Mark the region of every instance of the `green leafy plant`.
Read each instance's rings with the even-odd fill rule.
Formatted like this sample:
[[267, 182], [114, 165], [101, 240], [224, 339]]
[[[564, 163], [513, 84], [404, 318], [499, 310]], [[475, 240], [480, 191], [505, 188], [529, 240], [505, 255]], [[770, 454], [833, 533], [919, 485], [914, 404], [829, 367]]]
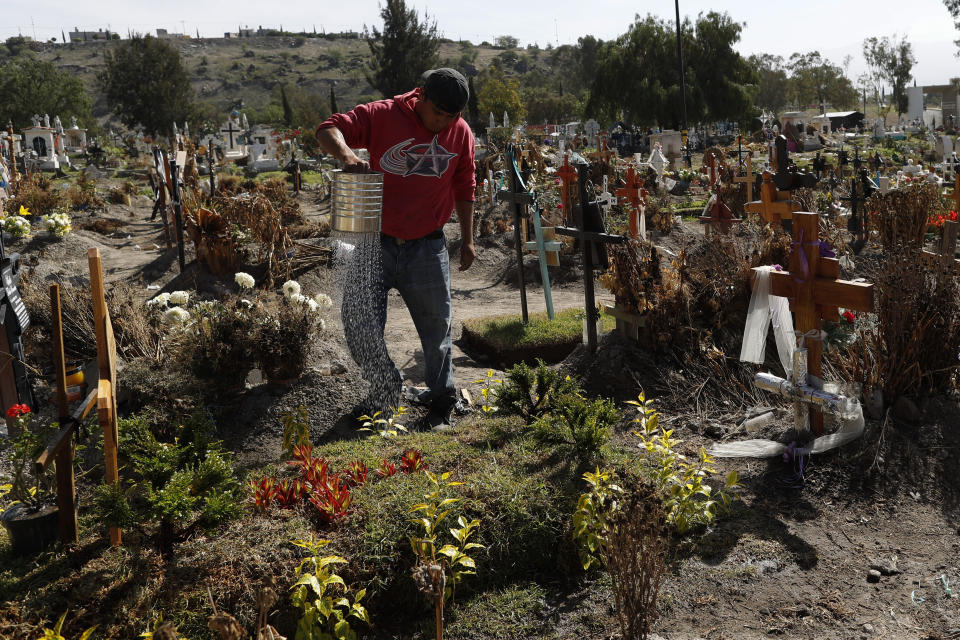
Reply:
[[481, 384], [479, 403], [483, 414], [492, 414], [498, 410], [494, 402], [495, 389], [499, 386], [503, 384], [503, 380], [495, 377], [494, 371], [490, 368], [485, 377], [474, 381], [474, 384]]
[[611, 470], [601, 471], [598, 467], [594, 473], [586, 472], [583, 477], [589, 486], [588, 490], [579, 497], [573, 520], [573, 534], [578, 546], [578, 552], [584, 569], [588, 569], [596, 564], [602, 563], [600, 554], [609, 529], [608, 522], [618, 503], [623, 491], [616, 481], [615, 473]]
[[305, 406], [300, 405], [294, 410], [287, 411], [280, 415], [284, 427], [282, 445], [285, 454], [292, 457], [295, 446], [310, 444], [310, 428], [309, 417]]
[[298, 579], [292, 588], [292, 603], [303, 612], [297, 624], [295, 640], [355, 640], [357, 635], [350, 625], [350, 618], [369, 624], [370, 620], [368, 612], [360, 602], [366, 594], [364, 588], [358, 591], [351, 597], [344, 581], [333, 569], [334, 565], [347, 563], [343, 557], [333, 555], [321, 556], [322, 549], [330, 544], [330, 540], [317, 540], [312, 535], [306, 540], [297, 540], [292, 543], [308, 551], [310, 555], [302, 561], [295, 571]]
[[619, 420], [619, 414], [613, 402], [603, 399], [589, 400], [576, 393], [566, 393], [555, 400], [552, 412], [540, 418], [534, 424], [534, 433], [536, 438], [545, 444], [556, 445], [572, 449], [575, 456], [582, 462], [588, 462], [599, 457], [603, 446], [609, 441], [612, 429]]
[[663, 498], [663, 503], [668, 515], [668, 520], [680, 534], [699, 524], [709, 524], [715, 519], [719, 509], [728, 507], [732, 498], [730, 490], [738, 485], [738, 476], [735, 470], [727, 476], [723, 487], [715, 492], [705, 479], [717, 472], [714, 461], [701, 446], [695, 461], [691, 461], [677, 451], [680, 440], [673, 437], [673, 430], [664, 429], [659, 422], [659, 415], [653, 407], [653, 399], [648, 401], [642, 392], [636, 401], [627, 402], [639, 408], [640, 416], [632, 421], [640, 426], [639, 430], [634, 432], [647, 454], [643, 461], [646, 472]]
[[424, 502], [412, 506], [409, 512], [419, 514], [410, 521], [422, 528], [422, 536], [410, 538], [411, 546], [419, 561], [412, 573], [420, 591], [426, 594], [435, 607], [437, 640], [443, 640], [443, 614], [444, 600], [454, 598], [456, 585], [467, 575], [475, 575], [476, 562], [467, 552], [484, 546], [469, 540], [481, 523], [478, 519], [468, 521], [461, 514], [457, 520], [458, 528], [448, 529], [456, 544], [445, 544], [437, 549], [442, 522], [454, 512], [452, 506], [460, 502], [460, 498], [445, 497], [446, 489], [463, 484], [449, 480], [450, 472], [442, 473], [439, 477], [429, 471], [425, 471], [432, 487], [424, 496]]
[[569, 393], [577, 393], [579, 389], [577, 383], [568, 376], [562, 376], [559, 372], [548, 367], [543, 361], [538, 359], [536, 368], [532, 368], [525, 363], [521, 363], [507, 370], [504, 383], [496, 390], [496, 406], [504, 412], [519, 415], [529, 424], [551, 411], [557, 398]]
[[54, 476], [52, 466], [43, 472], [37, 472], [35, 461], [46, 447], [48, 438], [58, 430], [57, 422], [46, 426], [32, 424], [33, 413], [26, 404], [15, 404], [8, 409], [6, 416], [14, 421], [14, 432], [20, 432], [11, 439], [9, 482], [0, 484], [0, 498], [5, 499], [0, 505], [0, 511], [18, 504], [35, 511], [51, 500], [54, 483]]
[[[43, 635], [39, 640], [68, 640], [65, 636], [62, 635], [62, 628], [68, 613], [68, 609], [59, 618], [53, 629], [48, 628], [44, 628]], [[96, 629], [96, 625], [87, 629], [78, 637], [78, 640], [88, 640]]]
[[402, 406], [398, 406], [393, 408], [388, 416], [384, 416], [384, 412], [378, 411], [371, 415], [362, 415], [357, 419], [363, 423], [359, 431], [371, 431], [384, 438], [395, 437], [400, 431], [407, 432], [407, 428], [396, 420], [406, 414], [406, 408]]

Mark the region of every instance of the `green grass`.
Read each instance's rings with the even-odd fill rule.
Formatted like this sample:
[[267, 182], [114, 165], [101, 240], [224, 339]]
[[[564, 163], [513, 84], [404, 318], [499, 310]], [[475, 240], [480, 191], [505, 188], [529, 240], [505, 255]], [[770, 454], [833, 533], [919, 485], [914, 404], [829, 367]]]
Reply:
[[[528, 324], [524, 325], [520, 316], [511, 315], [486, 317], [470, 319], [463, 321], [464, 328], [476, 334], [498, 349], [513, 349], [531, 346], [541, 346], [564, 343], [583, 334], [584, 310], [575, 308], [556, 312], [553, 321], [549, 320], [545, 312], [530, 315]], [[611, 331], [615, 326], [615, 319], [601, 312], [598, 325], [599, 332]]]

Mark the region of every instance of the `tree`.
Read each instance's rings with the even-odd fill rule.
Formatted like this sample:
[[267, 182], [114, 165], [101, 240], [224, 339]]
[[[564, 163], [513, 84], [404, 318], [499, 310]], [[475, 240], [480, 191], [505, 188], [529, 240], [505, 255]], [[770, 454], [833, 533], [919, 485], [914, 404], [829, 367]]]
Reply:
[[752, 55], [748, 58], [748, 62], [757, 74], [759, 79], [754, 99], [754, 103], [757, 108], [775, 113], [780, 112], [787, 102], [789, 80], [782, 56], [766, 54]]
[[886, 84], [892, 88], [891, 94], [892, 104], [880, 112], [885, 116], [891, 106], [896, 107], [898, 116], [907, 110], [906, 86], [912, 76], [912, 67], [916, 61], [912, 51], [912, 45], [903, 36], [898, 42], [896, 34], [891, 38], [885, 36], [881, 38], [871, 37], [863, 41], [863, 54], [867, 64], [869, 74], [874, 86], [874, 92], [879, 104]]
[[568, 93], [561, 95], [554, 91], [539, 87], [530, 89], [524, 88], [522, 95], [522, 100], [527, 113], [527, 121], [534, 124], [547, 123], [559, 123], [568, 122], [579, 117], [580, 107], [580, 102], [575, 95]]
[[387, 0], [380, 13], [384, 23], [382, 33], [374, 28], [372, 37], [367, 39], [371, 54], [367, 81], [385, 97], [392, 97], [418, 86], [423, 72], [434, 67], [437, 61], [440, 44], [436, 22], [430, 22], [426, 13], [422, 23], [415, 8], [408, 9], [404, 0]]
[[[603, 44], [596, 55], [596, 74], [591, 85], [585, 115], [609, 121], [622, 118], [633, 124], [679, 127], [683, 110], [674, 26], [672, 21], [668, 22], [649, 15], [645, 19], [638, 16], [628, 32], [615, 40]], [[728, 15], [711, 12], [699, 15], [694, 25], [687, 19], [681, 24], [681, 39], [684, 51], [687, 114], [692, 121], [744, 119], [750, 116], [757, 77], [750, 65], [732, 47], [739, 40], [742, 25], [731, 20]]]
[[105, 69], [97, 76], [101, 89], [110, 104], [114, 105], [114, 112], [126, 126], [132, 129], [140, 125], [146, 133], [153, 135], [168, 132], [173, 123], [188, 120], [193, 110], [193, 94], [188, 75], [177, 50], [165, 41], [149, 36], [137, 36], [125, 41], [119, 41], [112, 50], [108, 49], [104, 52]]
[[468, 89], [469, 95], [468, 100], [467, 111], [469, 124], [473, 127], [477, 127], [480, 126], [479, 109], [479, 105], [474, 84], [474, 79], [472, 76], [468, 78]]
[[518, 47], [519, 43], [518, 39], [516, 37], [508, 35], [495, 36], [494, 45], [497, 48], [510, 49]]
[[822, 113], [828, 104], [838, 108], [846, 108], [857, 105], [857, 92], [840, 67], [823, 58], [817, 50], [805, 54], [793, 53], [786, 67], [791, 71], [789, 86], [789, 93], [793, 96], [798, 109], [803, 110], [813, 103]]
[[76, 116], [87, 128], [93, 124], [90, 112], [91, 100], [85, 91], [82, 82], [75, 75], [57, 70], [52, 63], [39, 61], [31, 57], [22, 56], [0, 65], [0, 111], [3, 115], [5, 126], [7, 118], [19, 129], [28, 125], [33, 114], [59, 115], [64, 122], [69, 123], [70, 116]]
[[517, 80], [506, 78], [502, 69], [498, 66], [493, 65], [482, 74], [480, 79], [481, 83], [477, 96], [479, 112], [482, 114], [493, 113], [498, 120], [506, 110], [512, 123], [518, 123], [523, 119], [525, 112], [521, 97]]
[[329, 100], [330, 104], [330, 110], [334, 113], [339, 113], [339, 110], [333, 85], [331, 83], [330, 92], [330, 96]]
[[[944, 3], [951, 15], [955, 20], [955, 27], [960, 30], [960, 0], [944, 0]], [[953, 41], [958, 48], [960, 50], [960, 40]], [[958, 55], [960, 55], [960, 51], [958, 50]]]

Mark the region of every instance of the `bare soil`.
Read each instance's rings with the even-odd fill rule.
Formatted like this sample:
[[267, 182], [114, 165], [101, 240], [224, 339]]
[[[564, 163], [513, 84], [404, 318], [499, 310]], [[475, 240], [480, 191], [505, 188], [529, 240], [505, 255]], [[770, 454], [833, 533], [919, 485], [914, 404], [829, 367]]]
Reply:
[[[893, 418], [868, 422], [865, 436], [842, 450], [808, 460], [803, 469], [780, 460], [722, 460], [723, 470], [738, 470], [744, 484], [732, 512], [696, 541], [681, 544], [661, 594], [657, 637], [674, 639], [815, 638], [831, 639], [868, 638], [939, 639], [960, 637], [960, 474], [960, 408], [955, 397], [915, 399], [921, 418], [915, 425]], [[150, 222], [151, 202], [136, 196], [131, 205], [108, 205], [106, 211], [75, 218], [75, 231], [60, 243], [42, 234], [8, 249], [22, 252], [33, 277], [46, 278], [57, 272], [85, 279], [88, 247], [100, 248], [108, 284], [122, 281], [140, 286], [146, 299], [159, 289], [192, 288], [212, 296], [222, 285], [191, 264], [180, 274], [175, 251], [166, 248], [159, 220]], [[363, 384], [345, 346], [337, 309], [305, 378], [288, 388], [271, 388], [252, 375], [245, 391], [214, 410], [227, 420], [222, 435], [245, 466], [277, 461], [280, 449], [279, 413], [302, 404], [308, 408], [315, 440], [350, 433], [349, 413], [364, 394]], [[678, 364], [607, 335], [595, 357], [580, 348], [565, 365], [585, 376], [585, 387], [624, 399], [669, 388], [671, 377], [683, 376]], [[455, 332], [464, 318], [521, 311], [510, 234], [479, 238], [475, 266], [452, 274]], [[609, 585], [602, 580], [573, 595], [547, 596], [527, 637], [619, 638]], [[698, 406], [692, 385], [684, 402], [672, 400], [660, 409], [690, 454], [700, 445], [749, 437], [738, 422], [747, 408], [733, 395], [727, 405]], [[389, 349], [407, 384], [422, 385], [423, 364], [418, 338], [400, 297], [390, 295], [386, 336]], [[562, 282], [552, 288], [556, 308], [582, 307], [584, 298], [574, 255], [564, 257]], [[455, 345], [455, 380], [468, 389], [491, 368], [500, 372], [499, 362], [479, 362]], [[332, 272], [319, 267], [298, 278], [308, 291], [332, 291]], [[530, 256], [527, 296], [531, 311], [543, 310], [543, 292]], [[790, 438], [787, 411], [780, 410], [779, 420], [765, 429], [767, 437]], [[451, 223], [446, 229], [453, 266], [458, 265], [458, 227]], [[309, 219], [323, 216], [307, 192], [299, 200]], [[871, 584], [866, 578], [872, 564], [897, 570]], [[661, 241], [676, 246], [678, 234], [703, 233], [686, 227]], [[625, 447], [633, 446], [628, 434], [621, 440]], [[598, 286], [598, 297], [611, 298]], [[422, 416], [412, 413], [414, 427]]]

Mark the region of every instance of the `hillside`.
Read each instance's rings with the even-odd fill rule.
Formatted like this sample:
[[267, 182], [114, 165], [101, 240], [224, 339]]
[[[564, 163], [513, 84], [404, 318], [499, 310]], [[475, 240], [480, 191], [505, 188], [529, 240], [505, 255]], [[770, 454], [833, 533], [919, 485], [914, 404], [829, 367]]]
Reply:
[[[333, 83], [340, 109], [347, 109], [358, 103], [380, 97], [364, 78], [364, 67], [369, 57], [369, 49], [365, 39], [346, 39], [306, 38], [294, 36], [265, 36], [239, 39], [210, 38], [196, 39], [173, 39], [168, 41], [179, 50], [184, 64], [191, 74], [196, 97], [225, 112], [241, 101], [245, 110], [256, 111], [270, 103], [272, 90], [280, 82], [293, 83], [308, 93], [327, 98]], [[110, 108], [97, 86], [96, 76], [104, 67], [103, 52], [114, 43], [91, 42], [79, 44], [42, 44], [36, 54], [38, 58], [49, 61], [81, 79], [93, 100], [93, 114], [102, 124], [110, 120]], [[503, 54], [504, 50], [491, 47], [476, 46], [475, 68], [486, 68], [494, 57]], [[441, 61], [451, 64], [463, 56], [459, 43], [443, 43], [440, 52]]]

